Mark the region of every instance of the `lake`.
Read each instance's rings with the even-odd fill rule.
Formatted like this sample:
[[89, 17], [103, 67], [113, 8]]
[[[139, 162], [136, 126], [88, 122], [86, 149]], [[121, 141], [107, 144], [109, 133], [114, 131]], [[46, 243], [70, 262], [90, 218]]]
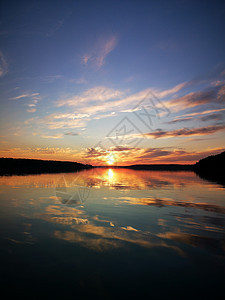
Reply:
[[66, 297], [81, 299], [151, 298], [156, 299], [162, 298], [171, 299], [195, 298], [202, 299], [206, 296], [213, 299], [221, 299], [224, 294], [225, 264], [225, 188], [218, 184], [201, 179], [194, 172], [142, 171], [119, 169], [96, 168], [75, 173], [20, 176], [0, 176], [0, 221], [2, 294], [7, 293], [7, 297], [16, 296], [27, 297], [31, 299], [43, 297], [50, 299]]

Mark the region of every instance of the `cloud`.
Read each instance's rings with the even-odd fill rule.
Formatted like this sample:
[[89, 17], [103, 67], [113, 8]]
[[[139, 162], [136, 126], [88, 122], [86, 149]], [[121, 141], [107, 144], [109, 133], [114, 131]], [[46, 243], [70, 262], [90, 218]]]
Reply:
[[26, 125], [32, 125], [32, 124], [36, 126], [38, 125], [42, 127], [47, 127], [50, 129], [71, 128], [78, 128], [85, 127], [87, 122], [87, 118], [86, 120], [87, 115], [78, 114], [74, 114], [68, 113], [70, 114], [52, 114], [48, 115], [43, 118], [37, 118], [39, 117], [27, 119], [24, 123]]
[[51, 83], [59, 79], [63, 78], [63, 76], [58, 74], [56, 75], [50, 75], [45, 77], [44, 80], [50, 83]]
[[48, 31], [46, 34], [47, 37], [51, 37], [52, 36], [62, 27], [64, 23], [64, 19], [60, 19], [62, 20], [59, 20], [54, 24], [53, 25]]
[[82, 57], [82, 63], [86, 65], [90, 64], [98, 69], [99, 69], [105, 64], [106, 58], [110, 52], [112, 52], [116, 46], [118, 42], [118, 40], [116, 36], [112, 36], [108, 38], [107, 39], [101, 40], [97, 43], [93, 49], [93, 50], [86, 54]]
[[30, 108], [32, 109], [27, 109], [27, 112], [32, 113], [36, 112], [36, 109], [34, 108]]
[[159, 92], [155, 91], [155, 92], [158, 97], [163, 98], [175, 93], [179, 92], [182, 89], [190, 85], [190, 83], [188, 82], [185, 82], [181, 83], [169, 89], [162, 91], [157, 91]]
[[87, 148], [84, 154], [84, 157], [94, 161], [94, 164], [99, 163], [105, 164], [110, 156], [113, 156], [115, 161], [120, 165], [128, 165], [138, 163], [151, 163], [156, 160], [158, 160], [176, 157], [178, 160], [181, 155], [186, 155], [190, 154], [183, 150], [177, 149], [172, 150], [168, 150], [169, 147], [155, 148], [150, 148], [128, 147], [111, 147], [107, 149], [103, 149], [99, 147], [94, 148]]
[[63, 113], [59, 114], [52, 114], [48, 116], [51, 117], [54, 119], [80, 119], [89, 117], [89, 115], [87, 114], [83, 114], [67, 113]]
[[51, 139], [60, 139], [64, 138], [64, 135], [59, 133], [60, 134], [50, 135], [43, 135], [39, 136], [42, 138]]
[[0, 155], [5, 157], [22, 158], [34, 158], [38, 159], [63, 160], [74, 160], [79, 161], [80, 155], [79, 151], [68, 147], [63, 148], [57, 147], [44, 147], [46, 148], [40, 147], [33, 148], [31, 147], [26, 148], [22, 148], [16, 147], [18, 148], [13, 148], [1, 149], [0, 151]]
[[169, 107], [177, 108], [177, 110], [181, 108], [184, 109], [191, 108], [202, 105], [209, 104], [216, 104], [214, 103], [220, 104], [224, 104], [225, 100], [225, 85], [221, 86], [218, 86], [211, 89], [204, 90], [202, 91], [192, 92], [184, 96], [174, 99], [167, 101], [166, 104]]
[[[67, 106], [75, 108], [78, 114], [87, 114], [97, 119], [99, 119], [105, 116], [110, 117], [119, 112], [128, 112], [141, 111], [145, 106], [148, 107], [150, 102], [153, 101], [155, 106], [160, 112], [156, 114], [161, 117], [170, 111], [168, 108], [173, 108], [173, 111], [178, 111], [189, 108], [198, 107], [198, 110], [202, 109], [202, 105], [209, 104], [220, 104], [223, 99], [223, 94], [224, 92], [221, 86], [210, 90], [206, 90], [190, 93], [184, 96], [174, 99], [165, 101], [160, 101], [160, 98], [164, 98], [178, 92], [185, 87], [189, 86], [191, 82], [184, 82], [166, 90], [159, 91], [148, 88], [134, 94], [128, 94], [130, 90], [123, 90], [114, 89], [103, 86], [96, 86], [86, 90], [79, 94], [72, 97], [61, 99], [56, 102], [57, 107]], [[191, 120], [192, 119], [187, 117], [192, 117], [196, 113], [182, 115], [183, 118], [178, 118], [170, 122], [169, 124], [177, 123]], [[207, 113], [214, 111], [208, 107]], [[198, 114], [206, 114], [206, 109], [205, 112], [201, 111]], [[153, 111], [152, 107], [149, 112]]]
[[127, 77], [123, 80], [128, 83], [130, 82], [132, 82], [136, 79], [135, 78], [134, 76], [131, 76]]
[[213, 90], [209, 90], [211, 91], [204, 91], [196, 92], [192, 92], [182, 97], [178, 98], [168, 101], [167, 105], [170, 107], [178, 106], [179, 107], [181, 106], [185, 108], [195, 107], [196, 106], [212, 102], [215, 97], [215, 91]]
[[143, 135], [147, 138], [166, 138], [177, 137], [196, 136], [200, 136], [204, 135], [213, 134], [220, 131], [225, 130], [225, 125], [214, 125], [210, 126], [197, 128], [184, 128], [170, 131], [166, 131], [159, 129], [153, 132], [146, 133]]
[[185, 122], [189, 121], [193, 119], [192, 117], [187, 117], [185, 118], [179, 118], [172, 120], [168, 122], [165, 123], [170, 124]]
[[224, 103], [225, 99], [225, 85], [223, 85], [219, 90], [217, 95], [218, 97], [219, 103]]
[[122, 150], [122, 152], [126, 151], [130, 151], [136, 149], [134, 150], [139, 150], [142, 148], [132, 147], [126, 147], [122, 146], [124, 147], [118, 146], [116, 146], [109, 149], [112, 151], [121, 152]]
[[94, 148], [87, 148], [86, 150], [85, 157], [88, 158], [102, 157], [103, 156], [108, 155], [108, 151], [102, 149], [98, 147]]
[[210, 155], [214, 155], [224, 151], [224, 148], [213, 148], [202, 151], [188, 151], [184, 149], [180, 148], [166, 147], [153, 147], [149, 148], [131, 147], [122, 147], [108, 147], [103, 148], [99, 147], [83, 149], [82, 157], [89, 160], [90, 163], [95, 165], [98, 164], [105, 165], [111, 156], [114, 158], [114, 162], [118, 165], [145, 164], [166, 163], [194, 163], [199, 160]]
[[219, 121], [224, 119], [224, 115], [222, 114], [211, 114], [209, 115], [204, 116], [200, 117], [199, 116], [199, 120], [204, 121], [215, 121], [213, 120]]
[[8, 71], [8, 64], [6, 60], [6, 59], [1, 51], [0, 52], [0, 77], [3, 77]]
[[138, 151], [139, 155], [137, 155], [132, 157], [133, 161], [137, 160], [136, 161], [135, 164], [141, 163], [143, 164], [152, 163], [194, 163], [199, 160], [210, 155], [215, 155], [225, 150], [222, 148], [209, 149], [204, 151], [194, 151], [190, 152], [186, 150], [180, 149], [152, 148], [148, 148], [146, 149], [142, 149], [142, 151]]
[[83, 77], [81, 77], [77, 79], [71, 79], [70, 82], [73, 82], [77, 84], [85, 84], [89, 82]]
[[[82, 93], [71, 98], [65, 99], [64, 99], [57, 101], [57, 106], [59, 107], [64, 106], [75, 107], [80, 111], [78, 112], [84, 113], [86, 112], [87, 114], [91, 113], [95, 111], [105, 110], [107, 106], [107, 103], [110, 107], [110, 104], [105, 102], [110, 100], [110, 101], [123, 96], [124, 92], [110, 88], [109, 88], [102, 86], [97, 86], [95, 87], [87, 90]], [[111, 106], [114, 106], [113, 102]]]
[[64, 135], [71, 136], [78, 136], [79, 134], [80, 133], [72, 132], [66, 132], [68, 133], [64, 133]]
[[218, 109], [206, 110], [200, 112], [190, 113], [183, 115], [182, 115], [183, 117], [196, 116], [200, 115], [209, 114], [217, 112], [221, 112], [225, 111], [225, 108], [220, 108], [222, 109]]
[[[123, 91], [110, 88], [103, 86], [97, 86], [87, 90], [80, 94], [70, 98], [58, 100], [56, 103], [58, 107], [65, 106], [72, 107], [76, 108], [76, 111], [80, 113], [85, 113], [91, 115], [96, 115], [100, 113], [106, 112], [110, 112], [113, 117], [117, 111], [124, 112], [131, 112], [141, 109], [142, 107], [138, 107], [139, 102], [143, 100], [148, 101], [149, 106], [149, 101], [153, 96], [151, 89], [146, 89], [141, 91], [137, 93], [126, 96], [127, 90]], [[158, 100], [155, 104], [156, 107], [160, 106], [159, 109], [164, 105]], [[100, 114], [99, 118], [103, 117]]]
[[87, 54], [86, 53], [82, 59], [82, 62], [85, 64], [87, 64], [89, 60], [91, 57], [91, 55]]
[[[163, 148], [148, 148], [143, 150], [143, 155], [142, 153], [141, 157], [146, 159], [147, 158], [156, 158], [164, 156], [168, 156], [175, 153], [174, 152], [174, 151], [162, 149]], [[176, 152], [176, 154], [181, 154], [180, 150], [175, 150]], [[182, 153], [183, 155], [183, 152]]]
[[23, 98], [28, 99], [32, 101], [29, 103], [25, 103], [25, 105], [29, 107], [26, 111], [29, 113], [33, 113], [36, 112], [36, 108], [35, 108], [38, 102], [41, 98], [40, 93], [36, 93], [26, 92], [27, 93], [23, 93], [17, 96], [10, 98], [8, 99], [11, 100], [16, 100], [25, 99]]
[[15, 97], [10, 98], [10, 100], [18, 100], [24, 98], [33, 98], [40, 95], [39, 93], [25, 93], [21, 94]]

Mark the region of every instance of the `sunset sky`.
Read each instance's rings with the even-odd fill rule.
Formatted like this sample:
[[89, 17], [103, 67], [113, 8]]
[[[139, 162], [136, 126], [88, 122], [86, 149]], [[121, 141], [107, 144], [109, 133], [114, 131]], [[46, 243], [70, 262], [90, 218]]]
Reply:
[[193, 163], [206, 156], [224, 151], [225, 145], [225, 1], [219, 1], [84, 1], [34, 1], [1, 1], [0, 44], [0, 157], [10, 157], [76, 161], [96, 165], [120, 165], [158, 163]]

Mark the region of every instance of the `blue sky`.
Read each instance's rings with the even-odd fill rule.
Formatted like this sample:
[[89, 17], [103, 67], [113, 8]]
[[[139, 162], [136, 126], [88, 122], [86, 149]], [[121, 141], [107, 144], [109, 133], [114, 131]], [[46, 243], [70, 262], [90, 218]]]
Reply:
[[0, 144], [1, 156], [69, 160], [74, 160], [96, 164], [115, 163], [119, 164], [172, 162], [191, 163], [207, 155], [217, 153], [224, 150], [225, 72], [225, 1], [55, 1], [8, 1], [1, 4], [0, 54], [1, 120]]

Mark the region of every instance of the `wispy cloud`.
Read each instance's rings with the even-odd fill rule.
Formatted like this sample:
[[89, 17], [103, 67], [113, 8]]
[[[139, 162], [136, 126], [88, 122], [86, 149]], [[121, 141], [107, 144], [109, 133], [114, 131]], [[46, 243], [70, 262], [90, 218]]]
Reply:
[[199, 117], [199, 120], [206, 122], [209, 121], [219, 121], [224, 119], [225, 117], [225, 115], [221, 114], [217, 114], [219, 113], [215, 114], [212, 114], [204, 116]]
[[79, 85], [88, 83], [88, 81], [83, 77], [82, 77], [75, 79], [71, 79], [70, 82], [74, 83], [79, 84]]
[[28, 106], [27, 110], [25, 110], [29, 113], [33, 113], [36, 112], [36, 106], [38, 102], [41, 98], [40, 93], [37, 93], [25, 92], [17, 96], [8, 99], [16, 101], [22, 99], [30, 100], [28, 104], [27, 102], [23, 105]]
[[[142, 103], [141, 100], [148, 101], [148, 98], [152, 91], [150, 88], [146, 89], [134, 94], [129, 95], [130, 91], [126, 90], [124, 91], [103, 86], [96, 86], [86, 90], [81, 93], [68, 98], [61, 99], [55, 102], [57, 107], [62, 107], [64, 106], [72, 108], [77, 113], [52, 114], [41, 120], [53, 128], [70, 128], [83, 127], [90, 119], [100, 119], [106, 117], [112, 117], [116, 115], [120, 112], [133, 112], [135, 109], [140, 111], [142, 106], [138, 107], [138, 103]], [[168, 123], [172, 124], [190, 121], [192, 116], [199, 114], [199, 115], [218, 111], [223, 109], [210, 109], [210, 105], [215, 103], [219, 104], [217, 93], [223, 94], [223, 89], [222, 92], [220, 87], [216, 89], [213, 89], [209, 91], [202, 91], [190, 93], [179, 98], [163, 101], [166, 106], [173, 108], [173, 111], [179, 111], [179, 116], [175, 117], [174, 120]], [[163, 91], [154, 91], [158, 99], [169, 96], [173, 96], [173, 93], [176, 93], [188, 85], [189, 83], [185, 82]], [[188, 114], [180, 115], [180, 110], [196, 107], [197, 105], [199, 113], [194, 113], [192, 112]], [[207, 110], [202, 108], [204, 104], [208, 104]], [[157, 136], [163, 136], [162, 132], [157, 132]], [[83, 122], [80, 121], [76, 122], [76, 119], [83, 119]], [[158, 102], [156, 106], [160, 105]], [[21, 97], [22, 95], [16, 96]]]
[[26, 110], [28, 111], [26, 112], [32, 113], [36, 112], [36, 109], [35, 108], [31, 108]]
[[42, 127], [46, 127], [49, 129], [57, 129], [66, 128], [64, 129], [71, 128], [81, 128], [86, 126], [87, 121], [85, 118], [86, 114], [85, 116], [81, 114], [80, 115], [74, 114], [51, 114], [41, 118], [37, 117], [35, 118], [31, 118], [25, 121], [24, 124], [27, 125], [33, 125]]
[[169, 107], [177, 107], [177, 109], [180, 109], [180, 107], [187, 108], [195, 107], [196, 106], [209, 103], [212, 102], [215, 97], [215, 92], [212, 90], [208, 91], [204, 91], [196, 92], [192, 92], [182, 97], [181, 97], [168, 101], [167, 105], [169, 105]]
[[42, 138], [51, 139], [60, 139], [64, 138], [64, 135], [60, 133], [59, 134], [51, 135], [43, 135], [39, 136]]
[[[110, 88], [109, 88], [102, 86], [98, 86], [93, 88], [92, 88], [85, 91], [79, 95], [74, 96], [74, 97], [57, 101], [57, 106], [61, 107], [62, 106], [76, 107], [77, 110], [78, 108], [79, 113], [85, 113], [89, 114], [93, 112], [93, 111], [97, 112], [98, 111], [105, 111], [108, 104], [109, 107], [110, 105], [107, 101], [121, 98], [124, 94], [124, 92]], [[115, 105], [113, 101], [110, 106]]]
[[176, 93], [183, 89], [184, 88], [190, 85], [190, 83], [188, 82], [184, 82], [182, 83], [181, 83], [169, 89], [162, 91], [155, 91], [155, 92], [159, 98], [164, 98], [171, 95]]
[[113, 51], [116, 46], [118, 42], [118, 40], [116, 36], [112, 36], [108, 38], [98, 41], [98, 42], [91, 51], [85, 54], [82, 58], [82, 63], [86, 65], [92, 64], [91, 65], [98, 68], [99, 69], [105, 64], [106, 58], [109, 54], [109, 53]]
[[69, 136], [77, 136], [80, 134], [76, 132], [66, 132], [68, 133], [64, 133], [64, 135]]
[[51, 28], [50, 27], [46, 34], [47, 37], [51, 37], [52, 36], [62, 27], [64, 23], [64, 19], [60, 19], [62, 20], [59, 20], [55, 23], [53, 24]]
[[68, 147], [63, 148], [57, 147], [31, 147], [23, 148], [17, 147], [15, 148], [9, 148], [1, 149], [0, 154], [1, 155], [6, 157], [33, 158], [51, 159], [68, 160], [74, 159], [75, 156], [78, 161], [79, 157], [79, 151]]
[[[103, 86], [97, 86], [87, 90], [80, 94], [66, 99], [62, 99], [56, 102], [58, 107], [65, 106], [74, 107], [80, 113], [87, 113], [90, 115], [99, 115], [99, 113], [107, 112], [110, 113], [113, 111], [114, 113], [119, 112], [130, 112], [134, 111], [135, 107], [143, 100], [149, 101], [147, 100], [152, 97], [153, 93], [158, 99], [167, 97], [172, 95], [178, 92], [190, 84], [188, 82], [184, 82], [173, 87], [169, 89], [160, 91], [158, 90], [148, 88], [141, 91], [130, 95], [128, 90], [124, 91], [110, 88]], [[174, 107], [184, 105], [186, 105], [186, 102], [191, 102], [193, 95], [185, 96], [183, 98], [175, 99], [164, 102], [167, 106]], [[194, 97], [199, 97], [199, 95], [197, 96]]]
[[89, 115], [87, 114], [81, 114], [77, 113], [79, 114], [73, 113], [61, 113], [57, 114], [52, 114], [48, 116], [51, 117], [54, 119], [80, 119], [89, 117]]
[[54, 82], [55, 81], [63, 78], [63, 76], [59, 74], [55, 75], [50, 75], [45, 77], [44, 80], [50, 83]]
[[225, 85], [223, 86], [218, 86], [210, 89], [194, 92], [188, 93], [187, 95], [170, 100], [166, 102], [166, 105], [170, 108], [174, 108], [172, 109], [177, 110], [191, 108], [207, 104], [211, 104], [215, 103], [220, 104], [220, 105], [225, 103]]
[[168, 122], [165, 123], [169, 124], [172, 124], [185, 122], [189, 121], [193, 119], [192, 117], [186, 117], [184, 118], [179, 118], [172, 120]]
[[[140, 108], [134, 108], [143, 100], [149, 101], [147, 100], [153, 96], [152, 89], [148, 88], [137, 93], [128, 95], [129, 91], [128, 90], [124, 91], [114, 89], [103, 86], [96, 86], [96, 87], [89, 89], [78, 95], [65, 99], [58, 100], [56, 104], [60, 107], [65, 106], [74, 107], [80, 113], [86, 113], [90, 115], [94, 115], [105, 112], [109, 113], [113, 111], [114, 113], [119, 112], [131, 112]], [[154, 94], [159, 99], [170, 95], [182, 89], [182, 88], [188, 84], [186, 82], [177, 85], [173, 88], [162, 91], [153, 90]], [[172, 100], [165, 102], [169, 106], [176, 106], [185, 105], [187, 101], [191, 101], [191, 99], [183, 97], [179, 103], [180, 99]], [[157, 102], [156, 105], [160, 105]]]
[[8, 71], [8, 64], [5, 57], [1, 51], [0, 52], [0, 77], [3, 77]]
[[[194, 113], [193, 116], [181, 118], [181, 117], [175, 119], [165, 123], [168, 124], [175, 124], [187, 122], [191, 121], [198, 120], [205, 122], [210, 121], [219, 121], [224, 119], [225, 117], [225, 115], [221, 113], [215, 113], [213, 114], [204, 112], [200, 113], [202, 112], [198, 113]], [[197, 116], [199, 116], [198, 117], [194, 119], [194, 117], [194, 116]]]
[[184, 116], [182, 117], [197, 116], [202, 115], [215, 113], [220, 112], [224, 112], [225, 110], [225, 108], [219, 108], [221, 109], [216, 109], [206, 110], [199, 112], [189, 113], [181, 116]]
[[225, 130], [225, 125], [214, 125], [210, 126], [197, 128], [185, 128], [169, 131], [167, 131], [159, 129], [153, 132], [146, 133], [143, 135], [147, 138], [156, 138], [154, 139], [161, 138], [181, 137], [194, 136], [200, 136], [212, 134], [216, 133], [220, 131]]
[[39, 93], [25, 93], [21, 94], [15, 97], [10, 98], [10, 100], [18, 100], [24, 98], [33, 98], [40, 95]]

